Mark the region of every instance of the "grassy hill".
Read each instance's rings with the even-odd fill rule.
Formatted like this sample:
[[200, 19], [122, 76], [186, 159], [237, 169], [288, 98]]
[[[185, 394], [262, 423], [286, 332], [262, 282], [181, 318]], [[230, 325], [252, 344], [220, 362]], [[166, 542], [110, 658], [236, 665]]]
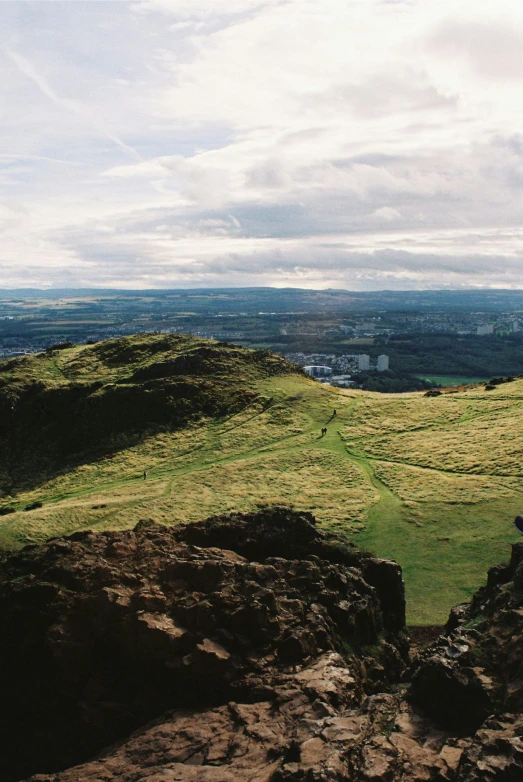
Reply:
[[[306, 377], [297, 369], [272, 354], [185, 336], [142, 335], [85, 346], [71, 347], [0, 363], [0, 511], [16, 510], [0, 517], [0, 547], [13, 548], [87, 527], [100, 530], [131, 527], [142, 517], [166, 523], [186, 522], [233, 510], [246, 511], [277, 503], [312, 511], [323, 526], [346, 532], [359, 546], [402, 563], [407, 586], [409, 621], [418, 625], [443, 622], [450, 606], [467, 598], [482, 581], [487, 567], [504, 559], [515, 537], [512, 518], [523, 509], [523, 379], [486, 389], [483, 384], [429, 398], [420, 393], [385, 395], [328, 388]], [[43, 506], [24, 510], [36, 502]]]

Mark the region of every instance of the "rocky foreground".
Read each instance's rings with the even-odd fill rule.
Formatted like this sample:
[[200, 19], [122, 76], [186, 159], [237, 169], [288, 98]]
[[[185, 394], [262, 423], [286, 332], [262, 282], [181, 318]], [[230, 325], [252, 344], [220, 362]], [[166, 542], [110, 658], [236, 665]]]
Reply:
[[295, 781], [410, 782], [432, 780], [521, 782], [523, 770], [523, 543], [514, 547], [511, 565], [495, 568], [473, 602], [452, 612], [446, 634], [410, 664], [405, 633], [404, 595], [400, 568], [393, 563], [377, 560], [318, 530], [311, 515], [273, 508], [258, 514], [217, 518], [185, 527], [169, 528], [142, 521], [133, 531], [96, 534], [85, 532], [25, 550], [0, 565], [0, 618], [2, 717], [2, 781], [30, 779], [34, 782], [139, 782], [272, 782]]

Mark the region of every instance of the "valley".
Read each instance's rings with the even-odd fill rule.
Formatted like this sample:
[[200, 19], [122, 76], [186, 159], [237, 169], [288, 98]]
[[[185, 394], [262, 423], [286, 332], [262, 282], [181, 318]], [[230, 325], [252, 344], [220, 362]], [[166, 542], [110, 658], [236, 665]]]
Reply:
[[[119, 530], [130, 528], [144, 518], [167, 524], [181, 524], [232, 511], [253, 511], [277, 504], [312, 512], [322, 528], [344, 533], [360, 547], [401, 564], [406, 584], [408, 620], [411, 625], [444, 623], [450, 607], [469, 598], [483, 581], [488, 567], [507, 558], [516, 534], [511, 522], [523, 506], [522, 440], [523, 380], [517, 379], [486, 390], [484, 383], [426, 398], [422, 393], [388, 395], [330, 388], [320, 384], [271, 354], [186, 336], [140, 335], [94, 345], [67, 348], [2, 363], [0, 395], [17, 393], [19, 416], [38, 426], [28, 389], [38, 384], [43, 396], [60, 394], [60, 406], [73, 412], [60, 423], [60, 451], [50, 450], [51, 429], [29, 433], [21, 427], [10, 464], [4, 454], [0, 462], [3, 494], [0, 504], [0, 544], [6, 551], [84, 529]], [[157, 404], [146, 400], [154, 394], [170, 400], [163, 419], [158, 418]], [[193, 405], [188, 411], [182, 403], [180, 386]], [[120, 406], [126, 406], [127, 415], [117, 421]]]

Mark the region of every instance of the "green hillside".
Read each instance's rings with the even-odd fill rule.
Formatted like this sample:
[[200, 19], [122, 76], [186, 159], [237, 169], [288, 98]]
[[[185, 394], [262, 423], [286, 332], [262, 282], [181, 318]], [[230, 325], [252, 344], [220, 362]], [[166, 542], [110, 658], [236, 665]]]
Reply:
[[420, 393], [385, 395], [328, 388], [304, 376], [299, 369], [269, 353], [180, 335], [141, 335], [87, 346], [70, 347], [0, 363], [0, 514], [0, 546], [9, 549], [82, 529], [119, 529], [133, 526], [142, 517], [168, 523], [186, 522], [233, 510], [245, 511], [273, 504], [286, 504], [313, 512], [323, 526], [346, 532], [359, 546], [402, 563], [406, 580], [410, 623], [425, 624], [443, 622], [451, 605], [468, 598], [484, 579], [485, 568], [504, 559], [515, 536], [512, 518], [523, 509], [523, 380], [518, 380], [486, 390], [483, 384], [429, 398]]

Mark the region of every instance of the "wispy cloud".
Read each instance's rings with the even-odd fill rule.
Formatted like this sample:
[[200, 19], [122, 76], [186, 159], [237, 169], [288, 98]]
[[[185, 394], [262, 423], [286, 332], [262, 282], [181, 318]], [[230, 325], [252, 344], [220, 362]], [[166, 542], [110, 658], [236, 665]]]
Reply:
[[57, 94], [42, 74], [38, 72], [31, 62], [25, 56], [7, 49], [6, 54], [15, 64], [22, 74], [35, 83], [44, 96], [57, 105], [77, 116], [81, 121], [86, 122], [94, 129], [111, 141], [135, 161], [141, 161], [142, 157], [135, 149], [127, 144], [117, 135], [109, 131], [100, 117], [95, 114], [89, 107], [76, 100], [62, 97]]
[[481, 0], [456, 5], [455, 0], [230, 0], [126, 0], [98, 3], [20, 3], [0, 3], [7, 40], [0, 89], [5, 121], [0, 129], [0, 284], [37, 283], [141, 286], [263, 284], [371, 288], [481, 285], [523, 287], [523, 108], [520, 98], [523, 5], [517, 0]]

